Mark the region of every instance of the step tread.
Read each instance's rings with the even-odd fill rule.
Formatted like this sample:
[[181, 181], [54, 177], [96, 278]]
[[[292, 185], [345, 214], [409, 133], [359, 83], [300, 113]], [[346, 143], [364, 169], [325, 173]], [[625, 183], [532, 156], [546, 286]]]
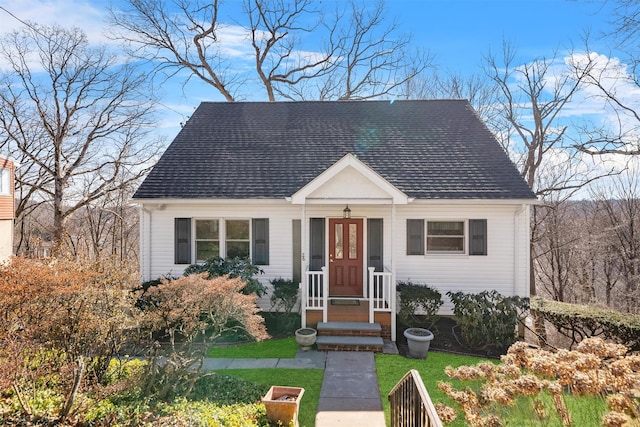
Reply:
[[318, 331], [327, 330], [339, 330], [346, 331], [350, 330], [361, 331], [381, 331], [381, 327], [379, 323], [357, 322], [319, 322], [316, 328]]
[[383, 346], [384, 344], [382, 337], [372, 337], [360, 336], [356, 337], [352, 336], [318, 336], [316, 341], [317, 345], [358, 345]]

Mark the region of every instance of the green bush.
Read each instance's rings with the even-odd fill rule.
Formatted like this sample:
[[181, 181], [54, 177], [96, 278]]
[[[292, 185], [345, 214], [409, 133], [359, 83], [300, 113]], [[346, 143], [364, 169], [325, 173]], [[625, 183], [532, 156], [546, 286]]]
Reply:
[[273, 287], [273, 292], [270, 297], [271, 305], [271, 316], [275, 321], [275, 332], [279, 335], [293, 332], [299, 323], [299, 316], [293, 316], [292, 312], [297, 304], [299, 292], [299, 284], [290, 279], [277, 278], [270, 281]]
[[543, 318], [553, 324], [558, 331], [572, 340], [571, 347], [588, 337], [600, 336], [624, 345], [633, 351], [640, 351], [640, 315], [622, 312], [591, 306], [573, 304], [549, 300], [538, 297], [532, 297], [531, 308], [541, 314]]
[[209, 400], [220, 405], [229, 405], [239, 403], [253, 403], [259, 401], [267, 393], [269, 386], [256, 383], [228, 375], [215, 373], [201, 376], [196, 382], [193, 390], [187, 397], [191, 400]]
[[249, 259], [245, 258], [228, 258], [214, 257], [201, 264], [193, 264], [188, 266], [185, 270], [183, 275], [186, 276], [205, 272], [209, 273], [208, 279], [210, 278], [228, 275], [232, 278], [238, 277], [246, 284], [241, 292], [247, 295], [254, 293], [259, 297], [263, 296], [266, 291], [265, 287], [254, 277], [265, 272], [261, 268], [251, 263]]
[[477, 294], [458, 292], [446, 292], [454, 305], [453, 312], [457, 319], [456, 329], [460, 331], [462, 344], [474, 349], [482, 350], [490, 348], [505, 349], [518, 340], [516, 328], [525, 316], [525, 312], [529, 309], [529, 299], [516, 296], [506, 297], [495, 291], [491, 291], [484, 291]]
[[[397, 290], [399, 294], [399, 304], [400, 308], [398, 315], [400, 322], [406, 327], [415, 327], [420, 326], [429, 329], [433, 328], [437, 319], [437, 312], [443, 303], [441, 293], [434, 289], [424, 284], [415, 284], [411, 282], [398, 282], [397, 286]], [[420, 311], [420, 315], [416, 314]]]

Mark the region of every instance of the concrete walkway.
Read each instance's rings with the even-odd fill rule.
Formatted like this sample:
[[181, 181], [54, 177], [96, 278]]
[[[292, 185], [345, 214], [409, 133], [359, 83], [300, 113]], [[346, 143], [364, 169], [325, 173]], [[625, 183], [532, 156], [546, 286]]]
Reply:
[[205, 358], [202, 370], [212, 370], [210, 371], [229, 369], [258, 369], [279, 368], [302, 369], [325, 369], [326, 352], [310, 351], [306, 351], [298, 350], [295, 358], [280, 359], [276, 358], [252, 359], [214, 358]]
[[374, 354], [370, 352], [328, 352], [327, 357], [325, 371], [315, 423], [316, 427], [344, 426], [361, 427], [385, 427], [385, 420], [379, 390], [375, 365]]
[[315, 423], [316, 427], [350, 426], [355, 427], [385, 427], [385, 421], [375, 367], [374, 353], [368, 352], [328, 352], [310, 351], [306, 352], [299, 350], [295, 359], [243, 359], [209, 358], [204, 360], [203, 370], [250, 369], [284, 368], [301, 369], [325, 369]]

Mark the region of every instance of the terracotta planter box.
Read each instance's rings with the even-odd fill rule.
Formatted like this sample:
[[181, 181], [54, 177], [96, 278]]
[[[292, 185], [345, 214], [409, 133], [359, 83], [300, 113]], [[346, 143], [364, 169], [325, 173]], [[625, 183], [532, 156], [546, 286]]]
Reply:
[[300, 401], [304, 393], [304, 388], [294, 387], [272, 386], [267, 393], [262, 399], [262, 402], [265, 406], [268, 419], [273, 423], [279, 423], [278, 425], [288, 426], [292, 421], [296, 427], [298, 426], [298, 414]]

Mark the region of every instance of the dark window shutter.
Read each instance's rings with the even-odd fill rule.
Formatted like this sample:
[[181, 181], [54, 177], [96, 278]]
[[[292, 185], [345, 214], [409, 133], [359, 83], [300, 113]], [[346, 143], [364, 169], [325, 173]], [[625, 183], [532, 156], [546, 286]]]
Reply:
[[301, 229], [301, 220], [297, 219], [292, 221], [293, 255], [292, 253], [293, 265], [293, 277], [294, 283], [300, 283], [302, 279], [302, 252]]
[[487, 219], [469, 219], [469, 255], [487, 255]]
[[424, 255], [425, 242], [424, 239], [424, 220], [420, 219], [407, 219], [407, 255]]
[[368, 219], [367, 224], [367, 237], [368, 267], [375, 267], [375, 271], [382, 272], [384, 268], [383, 265], [383, 219]]
[[253, 236], [253, 264], [258, 265], [269, 265], [269, 218], [255, 218], [252, 220]]
[[191, 218], [175, 218], [175, 264], [191, 264]]
[[309, 251], [310, 259], [310, 271], [319, 271], [325, 264], [324, 260], [325, 250], [325, 218], [310, 218], [310, 247]]

